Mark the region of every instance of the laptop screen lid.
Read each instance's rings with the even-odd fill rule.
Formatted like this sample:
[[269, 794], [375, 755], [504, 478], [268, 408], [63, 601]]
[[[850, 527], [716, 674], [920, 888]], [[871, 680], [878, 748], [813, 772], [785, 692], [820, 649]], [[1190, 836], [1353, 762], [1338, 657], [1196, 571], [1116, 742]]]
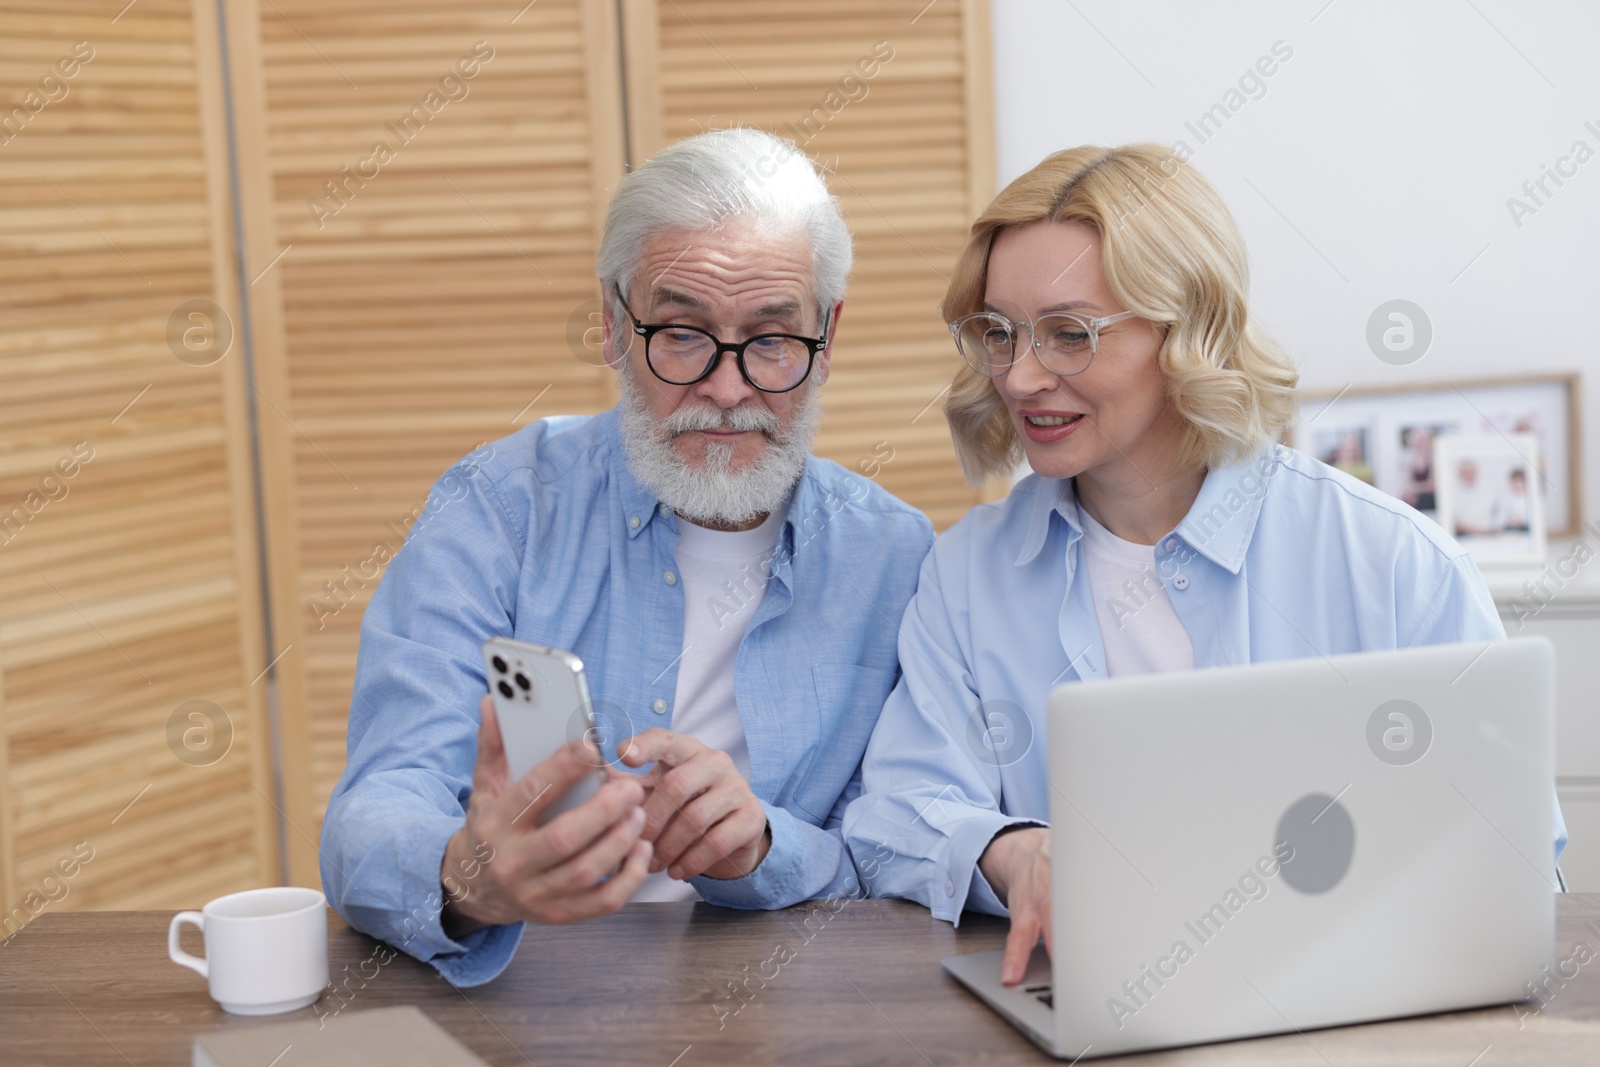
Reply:
[[1555, 876], [1553, 858], [1554, 653], [1541, 637], [1327, 657], [1068, 684], [1052, 691], [1049, 716], [1056, 1040], [1059, 1048], [1092, 1046], [1089, 1057], [1517, 1000], [1553, 955]]

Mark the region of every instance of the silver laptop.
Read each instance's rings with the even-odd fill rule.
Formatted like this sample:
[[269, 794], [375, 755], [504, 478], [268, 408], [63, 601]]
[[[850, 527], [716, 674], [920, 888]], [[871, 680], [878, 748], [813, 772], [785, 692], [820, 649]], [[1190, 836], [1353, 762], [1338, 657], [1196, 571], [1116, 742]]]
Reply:
[[1049, 719], [1054, 961], [1040, 947], [1021, 986], [1001, 987], [999, 951], [947, 957], [945, 969], [1055, 1057], [1079, 1059], [1523, 1000], [1553, 958], [1555, 870], [1553, 852], [1554, 652], [1542, 637], [1319, 658], [1062, 685], [1051, 693]]

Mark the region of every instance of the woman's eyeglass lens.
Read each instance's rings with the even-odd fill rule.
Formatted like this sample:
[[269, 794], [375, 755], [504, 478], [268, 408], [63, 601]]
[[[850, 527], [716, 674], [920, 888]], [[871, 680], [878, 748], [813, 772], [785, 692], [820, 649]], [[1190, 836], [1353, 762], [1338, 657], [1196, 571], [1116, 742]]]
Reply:
[[1014, 324], [1002, 316], [989, 313], [978, 313], [962, 317], [949, 325], [959, 350], [970, 367], [979, 374], [992, 378], [1002, 377], [1016, 360], [1015, 340], [1020, 327], [1029, 326], [1036, 354], [1044, 366], [1058, 375], [1069, 376], [1079, 374], [1088, 367], [1097, 349], [1097, 332], [1087, 320], [1068, 313], [1045, 314], [1029, 323]]

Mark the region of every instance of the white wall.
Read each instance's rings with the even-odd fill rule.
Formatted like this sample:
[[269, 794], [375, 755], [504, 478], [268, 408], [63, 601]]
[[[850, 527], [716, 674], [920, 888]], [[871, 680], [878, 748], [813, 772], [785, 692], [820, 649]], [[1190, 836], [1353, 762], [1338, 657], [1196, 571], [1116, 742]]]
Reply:
[[[1254, 309], [1299, 363], [1308, 390], [1578, 369], [1584, 373], [1584, 518], [1600, 515], [1600, 226], [1600, 6], [1586, 0], [1332, 0], [1193, 2], [1168, 0], [993, 0], [999, 181], [1008, 182], [1053, 150], [1084, 143], [1187, 142], [1195, 166], [1219, 187], [1238, 221], [1251, 253]], [[1379, 361], [1365, 343], [1367, 319], [1379, 304], [1397, 297], [1420, 304], [1433, 323], [1434, 341], [1422, 360], [1401, 368]], [[1187, 128], [1280, 40], [1293, 54], [1204, 144]], [[1597, 153], [1517, 227], [1506, 202], [1580, 141]]]

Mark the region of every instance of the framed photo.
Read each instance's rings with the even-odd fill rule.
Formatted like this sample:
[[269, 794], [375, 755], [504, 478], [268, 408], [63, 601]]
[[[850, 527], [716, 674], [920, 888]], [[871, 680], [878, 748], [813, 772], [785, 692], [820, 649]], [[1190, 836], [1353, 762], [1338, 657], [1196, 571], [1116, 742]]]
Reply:
[[1537, 462], [1527, 476], [1536, 482], [1548, 535], [1575, 535], [1581, 522], [1579, 376], [1575, 373], [1377, 388], [1355, 387], [1301, 395], [1298, 421], [1288, 443], [1383, 490], [1437, 520], [1440, 469], [1435, 452], [1439, 441], [1457, 435], [1534, 438]]
[[1546, 546], [1541, 485], [1538, 475], [1538, 439], [1532, 434], [1455, 435], [1440, 437], [1434, 450], [1437, 503], [1436, 520], [1463, 545], [1480, 565], [1543, 565]]
[[1311, 452], [1323, 462], [1340, 469], [1370, 484], [1376, 485], [1376, 474], [1371, 461], [1374, 442], [1374, 429], [1370, 421], [1362, 420], [1353, 421], [1337, 420], [1328, 425], [1315, 428], [1311, 436]]

